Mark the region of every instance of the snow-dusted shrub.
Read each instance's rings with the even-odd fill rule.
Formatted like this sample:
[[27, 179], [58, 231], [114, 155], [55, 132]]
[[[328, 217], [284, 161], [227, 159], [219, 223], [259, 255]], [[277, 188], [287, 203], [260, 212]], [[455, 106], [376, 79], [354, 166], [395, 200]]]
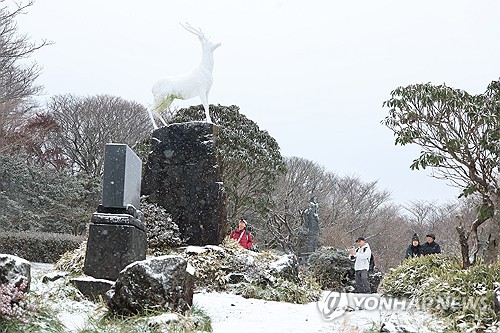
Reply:
[[388, 274], [384, 278], [381, 285], [381, 291], [386, 295], [397, 297], [411, 297], [417, 295], [423, 284], [428, 284], [430, 280], [442, 275], [444, 271], [460, 271], [458, 263], [448, 257], [439, 255], [431, 255], [427, 256], [406, 259], [403, 264], [395, 268], [390, 269]]
[[302, 278], [297, 281], [292, 281], [279, 278], [266, 284], [259, 284], [242, 282], [234, 286], [234, 291], [246, 298], [253, 298], [269, 300], [273, 301], [286, 302], [301, 304], [318, 301], [320, 294], [319, 295], [320, 285], [313, 279], [309, 277], [307, 278]]
[[249, 273], [247, 268], [249, 264], [247, 260], [240, 257], [239, 254], [244, 254], [246, 250], [239, 246], [236, 241], [230, 241], [226, 242], [219, 248], [204, 249], [203, 252], [197, 254], [190, 252], [184, 252], [180, 253], [195, 269], [195, 289], [199, 290], [220, 291], [224, 291], [228, 289], [229, 285], [229, 277], [231, 273], [238, 273], [245, 272]]
[[352, 282], [354, 275], [354, 267], [352, 261], [350, 260], [346, 251], [341, 250], [329, 247], [322, 247], [311, 254], [308, 260], [309, 272], [321, 286], [325, 290], [332, 290], [342, 292], [352, 290]]
[[164, 208], [154, 203], [148, 202], [146, 195], [141, 198], [141, 210], [144, 215], [144, 222], [146, 226], [148, 249], [149, 254], [157, 256], [169, 253], [171, 249], [179, 246], [183, 243], [181, 239], [181, 235], [178, 227], [176, 223], [172, 221], [170, 214], [168, 214]]
[[244, 296], [272, 300], [285, 301], [295, 303], [304, 303], [318, 300], [320, 293], [319, 285], [310, 279], [305, 279], [296, 271], [295, 275], [290, 274], [290, 270], [279, 269], [281, 262], [287, 257], [268, 252], [255, 252], [244, 249], [235, 240], [227, 238], [220, 247], [209, 246], [201, 247], [194, 247], [181, 254], [195, 269], [195, 289], [202, 290], [235, 292]]
[[75, 250], [65, 252], [55, 264], [54, 268], [58, 270], [70, 272], [72, 274], [79, 275], [83, 275], [83, 270], [85, 258], [87, 241], [85, 241], [80, 244], [78, 248], [74, 249]]
[[27, 295], [26, 290], [27, 286], [24, 282], [18, 287], [9, 283], [0, 285], [0, 320], [14, 320], [25, 321], [24, 315], [26, 311], [24, 307], [24, 301]]
[[450, 319], [451, 326], [447, 328], [453, 331], [485, 331], [489, 329], [493, 331], [500, 329], [499, 320], [495, 313], [494, 306], [494, 291], [500, 280], [500, 263], [488, 265], [480, 263], [466, 270], [462, 269], [456, 260], [440, 255], [430, 255], [407, 260], [399, 267], [389, 270], [382, 281], [381, 292], [386, 295], [413, 299], [415, 303]]
[[84, 239], [82, 236], [75, 236], [68, 234], [53, 233], [33, 232], [0, 232], [0, 253], [12, 254], [34, 262], [53, 263], [57, 261], [61, 255], [68, 251], [72, 250], [78, 247]]
[[[238, 106], [212, 105], [210, 110], [212, 119], [218, 126], [216, 141], [217, 152], [221, 160], [223, 185], [227, 195], [227, 209], [230, 220], [240, 217], [245, 212], [255, 212], [263, 216], [269, 212], [270, 206], [269, 197], [273, 192], [277, 177], [285, 172], [285, 167], [278, 142], [267, 131], [260, 129], [256, 123], [241, 113]], [[204, 120], [203, 107], [201, 105], [179, 109], [173, 118], [171, 123]]]

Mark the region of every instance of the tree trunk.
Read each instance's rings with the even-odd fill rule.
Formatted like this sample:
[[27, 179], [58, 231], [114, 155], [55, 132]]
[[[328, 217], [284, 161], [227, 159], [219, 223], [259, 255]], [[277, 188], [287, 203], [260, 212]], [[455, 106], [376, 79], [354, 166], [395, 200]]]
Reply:
[[463, 264], [463, 269], [466, 269], [470, 267], [469, 251], [468, 238], [465, 234], [465, 233], [462, 226], [457, 226], [456, 229], [459, 236], [459, 242], [461, 247], [461, 251]]
[[495, 198], [494, 207], [495, 205], [495, 210], [493, 216], [491, 220], [490, 232], [488, 238], [488, 246], [485, 255], [485, 263], [487, 264], [495, 262], [500, 261], [500, 196]]

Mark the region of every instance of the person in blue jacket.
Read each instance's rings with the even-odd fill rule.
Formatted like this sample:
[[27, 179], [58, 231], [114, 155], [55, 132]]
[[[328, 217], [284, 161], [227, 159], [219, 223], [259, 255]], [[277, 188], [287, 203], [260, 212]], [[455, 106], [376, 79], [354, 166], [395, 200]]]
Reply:
[[442, 253], [441, 252], [440, 245], [435, 242], [436, 236], [432, 233], [430, 233], [426, 235], [426, 242], [422, 247], [423, 255], [438, 254]]

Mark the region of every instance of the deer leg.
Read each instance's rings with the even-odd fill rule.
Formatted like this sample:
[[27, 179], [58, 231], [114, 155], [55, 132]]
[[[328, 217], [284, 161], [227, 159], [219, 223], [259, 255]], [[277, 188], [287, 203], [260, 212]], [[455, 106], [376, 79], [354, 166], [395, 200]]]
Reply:
[[163, 124], [164, 126], [168, 126], [167, 122], [164, 120], [160, 113], [158, 113], [158, 116], [160, 120]]
[[152, 122], [153, 126], [154, 129], [158, 129], [158, 127], [154, 119], [153, 112], [152, 113], [152, 108], [151, 106], [147, 108], [148, 113]]
[[199, 95], [202, 103], [204, 107], [206, 119], [206, 122], [211, 123], [212, 123], [211, 118], [209, 113], [208, 94], [209, 93], [201, 92]]
[[162, 100], [159, 102], [155, 101], [155, 105], [154, 109], [156, 114], [164, 126], [168, 126], [167, 122], [165, 121], [161, 115], [161, 112], [170, 106], [175, 97], [174, 97], [170, 95], [166, 98]]

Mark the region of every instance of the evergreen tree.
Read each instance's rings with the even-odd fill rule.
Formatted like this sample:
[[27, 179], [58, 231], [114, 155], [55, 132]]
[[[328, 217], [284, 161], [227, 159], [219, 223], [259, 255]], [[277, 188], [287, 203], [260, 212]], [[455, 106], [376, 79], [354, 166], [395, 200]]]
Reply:
[[[210, 108], [212, 120], [220, 129], [216, 136], [216, 141], [225, 189], [228, 197], [228, 217], [230, 221], [249, 215], [256, 214], [265, 217], [273, 205], [271, 195], [276, 185], [277, 177], [285, 172], [285, 166], [281, 155], [279, 146], [275, 139], [266, 131], [259, 129], [258, 125], [240, 112], [237, 106], [231, 106], [211, 105]], [[173, 118], [171, 122], [203, 121], [205, 119], [203, 107], [199, 105], [184, 109], [180, 109]]]

